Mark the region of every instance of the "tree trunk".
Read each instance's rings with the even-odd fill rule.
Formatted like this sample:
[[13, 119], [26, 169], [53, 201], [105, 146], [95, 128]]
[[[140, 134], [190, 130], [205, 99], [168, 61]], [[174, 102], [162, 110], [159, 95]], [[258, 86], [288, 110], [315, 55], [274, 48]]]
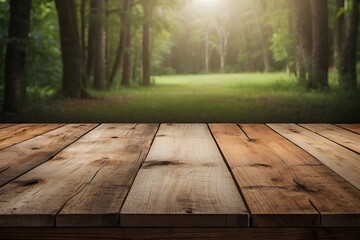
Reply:
[[94, 48], [94, 81], [93, 85], [94, 89], [99, 90], [105, 90], [107, 87], [106, 80], [106, 9], [107, 11], [106, 1], [102, 0], [93, 0], [95, 3], [96, 8], [95, 9], [94, 32], [93, 36]]
[[151, 30], [153, 14], [154, 2], [149, 0], [143, 0], [142, 3], [144, 11], [143, 35], [142, 48], [143, 52], [142, 61], [142, 85], [146, 86], [150, 85], [151, 81], [151, 67], [152, 35], [152, 28]]
[[5, 61], [5, 83], [4, 102], [3, 111], [6, 113], [14, 113], [16, 114], [24, 111], [26, 99], [26, 62], [28, 43], [28, 35], [30, 27], [31, 0], [12, 0], [10, 3], [10, 18], [8, 40]]
[[305, 67], [301, 53], [301, 51], [298, 46], [295, 51], [296, 51], [296, 74], [298, 79], [298, 83], [301, 85], [305, 86], [306, 84], [306, 71]]
[[86, 71], [86, 77], [89, 83], [91, 79], [92, 79], [94, 70], [95, 52], [95, 31], [96, 11], [96, 1], [94, 0], [90, 0], [90, 6], [88, 34], [88, 47], [87, 52], [88, 52], [87, 56]]
[[77, 24], [77, 14], [75, 3], [73, 0], [55, 0], [59, 20], [60, 30], [61, 45], [63, 65], [63, 81], [62, 92], [66, 97], [75, 98], [79, 98], [87, 96], [82, 83], [83, 69], [80, 41]]
[[335, 17], [334, 46], [334, 62], [336, 67], [338, 67], [341, 62], [342, 54], [343, 50], [343, 46], [345, 30], [345, 21], [344, 14], [341, 9], [344, 9], [345, 0], [336, 0], [335, 7]]
[[125, 86], [129, 86], [130, 85], [131, 73], [131, 69], [132, 63], [131, 64], [132, 51], [132, 37], [131, 26], [130, 22], [125, 25], [125, 37], [124, 52], [123, 65], [122, 80], [121, 85]]
[[328, 79], [329, 57], [328, 22], [328, 17], [327, 0], [312, 0], [312, 14], [313, 26], [312, 24], [313, 32], [313, 39], [312, 62], [312, 69], [310, 75], [309, 87], [314, 89], [319, 88], [326, 88], [328, 85]]
[[260, 13], [255, 9], [254, 5], [252, 5], [252, 11], [257, 23], [260, 41], [263, 54], [264, 67], [264, 71], [267, 72], [271, 72], [273, 69], [272, 52], [271, 54], [270, 48], [272, 33], [272, 31], [270, 27], [265, 25], [263, 19], [259, 19], [261, 18], [259, 15], [263, 16], [265, 14], [265, 10], [267, 7], [266, 3], [264, 1], [260, 1], [261, 7], [262, 9]]
[[[86, 8], [87, 0], [81, 0], [80, 15], [81, 13], [81, 49], [82, 57], [83, 69], [86, 69]], [[86, 88], [88, 85], [88, 81], [86, 73], [84, 77], [83, 75], [83, 86]]]
[[112, 68], [111, 71], [109, 79], [109, 87], [111, 87], [118, 72], [122, 63], [124, 53], [125, 43], [126, 32], [124, 31], [126, 30], [125, 25], [127, 24], [128, 20], [128, 12], [130, 11], [131, 7], [132, 0], [125, 0], [123, 6], [121, 14], [121, 27], [119, 39], [115, 60]]
[[209, 36], [209, 32], [210, 31], [206, 30], [205, 41], [205, 54], [204, 58], [205, 62], [205, 72], [207, 73], [209, 72], [210, 58], [210, 49]]
[[220, 58], [220, 70], [221, 72], [225, 72], [226, 60], [227, 53], [228, 41], [230, 33], [223, 24], [225, 23], [217, 23], [215, 27], [216, 28], [217, 36], [217, 40], [218, 42], [216, 48]]
[[294, 22], [297, 41], [299, 43], [302, 60], [307, 75], [310, 73], [312, 64], [311, 65], [312, 55], [312, 22], [311, 7], [310, 0], [291, 0], [290, 5]]
[[357, 72], [356, 68], [357, 40], [358, 36], [359, 16], [359, 0], [352, 0], [352, 8], [350, 14], [350, 24], [348, 34], [345, 45], [343, 53], [342, 61], [340, 69], [340, 80], [342, 87], [355, 89], [357, 86]]

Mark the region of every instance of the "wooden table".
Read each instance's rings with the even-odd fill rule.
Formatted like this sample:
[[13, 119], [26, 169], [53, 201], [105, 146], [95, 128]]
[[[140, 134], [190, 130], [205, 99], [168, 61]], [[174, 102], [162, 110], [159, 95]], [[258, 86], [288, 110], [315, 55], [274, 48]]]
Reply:
[[193, 238], [220, 239], [258, 238], [271, 239], [313, 239], [350, 238], [359, 239], [360, 233], [360, 124], [337, 125], [325, 124], [240, 124], [50, 124], [0, 124], [0, 239], [13, 239], [24, 238], [45, 239], [57, 237], [71, 239], [91, 238], [130, 239], [186, 239]]

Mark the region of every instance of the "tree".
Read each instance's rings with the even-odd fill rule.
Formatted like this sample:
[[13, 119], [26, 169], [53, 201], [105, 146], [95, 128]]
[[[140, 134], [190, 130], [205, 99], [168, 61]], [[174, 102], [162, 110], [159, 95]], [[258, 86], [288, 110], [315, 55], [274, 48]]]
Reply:
[[266, 24], [265, 23], [264, 15], [267, 8], [267, 5], [265, 1], [261, 0], [260, 2], [259, 0], [259, 9], [257, 9], [255, 5], [255, 1], [252, 5], [252, 10], [254, 18], [256, 19], [257, 27], [259, 34], [261, 46], [263, 54], [264, 67], [265, 72], [271, 72], [273, 69], [273, 65], [271, 52], [270, 50], [272, 31], [271, 27]]
[[123, 63], [123, 68], [121, 85], [125, 86], [129, 86], [130, 84], [131, 75], [132, 59], [132, 41], [131, 10], [132, 0], [129, 0], [130, 7], [129, 10], [124, 13], [126, 16], [125, 15], [126, 22], [123, 23], [124, 31], [124, 44]]
[[10, 0], [10, 19], [8, 40], [5, 63], [5, 87], [3, 111], [11, 113], [20, 113], [24, 110], [26, 98], [26, 62], [28, 42], [28, 38], [30, 26], [31, 0]]
[[221, 72], [225, 72], [226, 60], [228, 44], [230, 33], [230, 31], [226, 28], [225, 24], [227, 23], [227, 19], [220, 19], [218, 18], [214, 25], [216, 32], [217, 39], [215, 48], [217, 51], [219, 55], [220, 59], [220, 68]]
[[96, 1], [94, 0], [90, 0], [89, 22], [88, 31], [88, 43], [86, 69], [86, 77], [88, 81], [90, 80], [93, 75], [94, 68], [95, 64], [95, 37], [96, 32], [95, 34], [96, 8]]
[[328, 85], [329, 52], [328, 17], [327, 0], [311, 0], [312, 23], [313, 35], [312, 58], [311, 73], [310, 71], [309, 85], [307, 85], [311, 88], [326, 88]]
[[[293, 23], [295, 27], [295, 33], [297, 41], [299, 45], [299, 50], [298, 48], [299, 53], [297, 59], [298, 63], [297, 64], [299, 69], [304, 68], [305, 74], [301, 73], [299, 76], [300, 77], [299, 81], [304, 82], [308, 81], [309, 74], [311, 70], [312, 63], [312, 42], [313, 44], [312, 37], [313, 33], [312, 32], [312, 16], [310, 11], [311, 7], [310, 0], [291, 0], [290, 5], [292, 12], [292, 17]], [[305, 75], [305, 79], [303, 79], [304, 75]]]
[[132, 0], [125, 0], [122, 8], [120, 14], [121, 23], [120, 28], [120, 32], [119, 41], [117, 49], [114, 63], [112, 68], [111, 71], [109, 79], [109, 86], [110, 88], [113, 84], [114, 80], [121, 66], [124, 55], [126, 31], [125, 25], [128, 22], [129, 12], [131, 9]]
[[345, 88], [357, 88], [357, 72], [356, 68], [357, 40], [358, 36], [359, 16], [359, 0], [352, 0], [351, 2], [350, 19], [349, 26], [348, 35], [346, 39], [342, 60], [340, 68], [340, 79], [341, 85]]
[[151, 68], [152, 60], [151, 62], [152, 42], [152, 29], [153, 13], [155, 2], [154, 0], [142, 0], [142, 4], [144, 13], [143, 32], [143, 36], [142, 45], [143, 46], [142, 53], [143, 51], [142, 60], [142, 85], [146, 86], [150, 85], [151, 81]]
[[[86, 10], [87, 0], [81, 0], [80, 14], [81, 16], [81, 43], [82, 57], [82, 61], [84, 65], [83, 68], [86, 69], [86, 50], [85, 52], [86, 46]], [[83, 81], [84, 87], [87, 87], [88, 83], [88, 77], [86, 74], [85, 77], [84, 76]]]
[[80, 98], [88, 96], [83, 86], [82, 79], [84, 76], [81, 49], [80, 44], [80, 40], [77, 23], [77, 14], [75, 2], [72, 0], [55, 0], [58, 15], [60, 30], [61, 46], [63, 65], [63, 71], [62, 92], [64, 96], [72, 98]]
[[94, 38], [93, 41], [94, 61], [94, 65], [93, 69], [94, 73], [94, 83], [93, 85], [95, 89], [100, 90], [104, 90], [107, 88], [106, 67], [106, 17], [107, 5], [105, 0], [92, 0], [94, 3], [94, 11], [95, 9], [93, 24], [94, 24], [93, 29], [93, 33], [91, 37]]
[[343, 46], [345, 30], [345, 20], [344, 16], [345, 16], [344, 8], [345, 0], [336, 0], [335, 5], [335, 19], [334, 40], [334, 61], [336, 66], [338, 67], [341, 62], [342, 54], [343, 50]]

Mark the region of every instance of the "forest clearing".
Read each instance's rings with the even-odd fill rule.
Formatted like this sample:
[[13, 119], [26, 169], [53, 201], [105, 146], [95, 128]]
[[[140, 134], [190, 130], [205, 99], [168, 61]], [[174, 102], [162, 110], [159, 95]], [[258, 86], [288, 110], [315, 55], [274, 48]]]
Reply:
[[351, 92], [339, 89], [335, 80], [330, 81], [332, 90], [324, 91], [319, 90], [309, 91], [297, 85], [295, 77], [286, 73], [244, 73], [242, 74], [219, 74], [163, 76], [153, 78], [153, 85], [146, 87], [135, 86], [128, 88], [119, 88], [109, 91], [90, 91], [96, 99], [60, 99], [52, 97], [51, 92], [45, 90], [40, 94], [35, 92], [33, 102], [23, 116], [15, 121], [46, 122], [145, 122], [151, 123], [160, 122], [262, 122], [324, 122], [328, 121], [335, 122], [360, 122], [360, 108], [353, 102], [360, 102], [359, 90]]
[[360, 52], [359, 23], [359, 1], [272, 0], [270, 5], [266, 0], [174, 0], [170, 1], [154, 0], [80, 0], [0, 0], [0, 102], [2, 109], [0, 120], [4, 122], [211, 122], [247, 122], [254, 123], [277, 122], [340, 122], [352, 123], [360, 121], [358, 80]]

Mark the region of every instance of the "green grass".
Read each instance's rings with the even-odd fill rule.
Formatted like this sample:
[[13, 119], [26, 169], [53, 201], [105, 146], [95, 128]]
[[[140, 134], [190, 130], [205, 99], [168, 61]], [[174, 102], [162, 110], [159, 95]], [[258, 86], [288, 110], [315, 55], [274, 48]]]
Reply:
[[90, 92], [101, 100], [54, 100], [41, 104], [37, 103], [30, 107], [25, 116], [21, 117], [24, 121], [31, 122], [230, 122], [249, 123], [284, 122], [360, 122], [360, 91], [348, 92], [337, 90], [335, 81], [331, 80], [331, 88], [326, 91], [309, 91], [296, 85], [295, 78], [285, 73], [264, 74], [260, 73], [253, 73], [249, 74], [223, 74], [155, 77], [155, 84], [150, 87], [139, 87], [123, 88], [107, 92]]

